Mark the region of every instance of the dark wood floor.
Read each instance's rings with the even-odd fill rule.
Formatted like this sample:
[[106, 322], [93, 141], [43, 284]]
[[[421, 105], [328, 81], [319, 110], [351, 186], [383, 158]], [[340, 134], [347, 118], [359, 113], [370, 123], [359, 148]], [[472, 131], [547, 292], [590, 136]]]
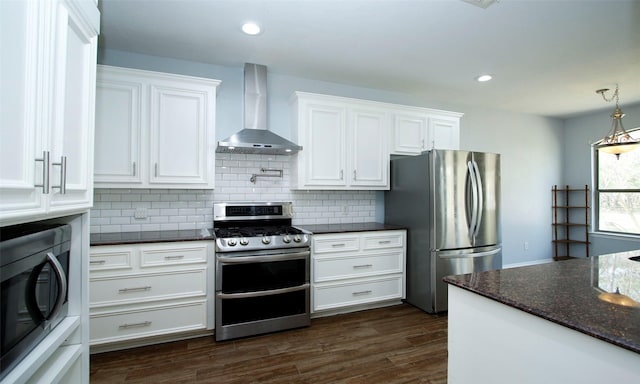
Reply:
[[447, 383], [447, 315], [429, 315], [409, 305], [399, 305], [390, 307], [312, 320], [311, 327], [267, 335], [216, 343], [212, 337], [207, 337], [107, 353], [91, 355], [91, 384], [144, 383], [323, 383], [366, 384], [385, 383]]

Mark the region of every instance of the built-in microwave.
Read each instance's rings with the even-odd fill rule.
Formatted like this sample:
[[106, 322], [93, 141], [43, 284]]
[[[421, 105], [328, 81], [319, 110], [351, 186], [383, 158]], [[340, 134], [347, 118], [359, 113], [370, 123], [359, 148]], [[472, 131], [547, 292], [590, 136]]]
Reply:
[[16, 226], [0, 228], [0, 276], [1, 280], [0, 303], [0, 342], [1, 346], [0, 369], [0, 380], [4, 377], [68, 315], [68, 286], [71, 236], [71, 226], [64, 224], [26, 224]]

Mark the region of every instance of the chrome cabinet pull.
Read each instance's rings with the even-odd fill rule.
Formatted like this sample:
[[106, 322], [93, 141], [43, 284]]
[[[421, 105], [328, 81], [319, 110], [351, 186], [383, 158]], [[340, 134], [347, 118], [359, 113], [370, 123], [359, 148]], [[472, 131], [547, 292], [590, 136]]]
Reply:
[[43, 163], [43, 171], [42, 184], [34, 184], [34, 187], [42, 187], [42, 194], [49, 194], [50, 189], [49, 168], [50, 156], [49, 151], [43, 151], [43, 155], [42, 158], [36, 158], [35, 161]]
[[127, 288], [118, 289], [119, 293], [125, 293], [143, 291], [147, 291], [151, 290], [152, 287], [150, 286], [145, 286], [141, 287]]
[[369, 268], [374, 266], [371, 264], [365, 264], [363, 265], [354, 265], [353, 268], [356, 269]]
[[133, 169], [132, 176], [136, 176], [136, 162], [133, 162], [132, 167]]
[[356, 173], [357, 175], [357, 171], [355, 169], [353, 172], [353, 180], [355, 181], [357, 180]]
[[343, 247], [347, 245], [344, 243], [335, 243], [337, 244], [333, 244], [330, 246], [335, 247]]
[[166, 260], [170, 260], [183, 259], [184, 257], [184, 255], [173, 255], [169, 256], [165, 256], [164, 259]]
[[155, 163], [154, 167], [155, 169], [155, 177], [158, 177], [158, 163]]
[[60, 162], [50, 164], [53, 166], [60, 166], [60, 185], [56, 186], [52, 186], [51, 188], [60, 190], [60, 194], [66, 194], [67, 162], [67, 157], [65, 156], [61, 156], [61, 158]]
[[353, 292], [352, 294], [353, 296], [364, 295], [372, 293], [372, 291], [370, 290], [364, 290], [366, 291], [361, 291]]
[[392, 242], [389, 240], [382, 240], [377, 243], [381, 244], [389, 244]]
[[106, 263], [106, 260], [91, 260], [90, 263], [90, 265], [101, 265]]
[[343, 180], [343, 173], [344, 173], [342, 169], [340, 172], [340, 180]]
[[125, 329], [137, 327], [146, 327], [151, 325], [153, 323], [150, 321], [144, 321], [144, 322], [128, 324], [126, 323], [119, 326], [119, 329]]

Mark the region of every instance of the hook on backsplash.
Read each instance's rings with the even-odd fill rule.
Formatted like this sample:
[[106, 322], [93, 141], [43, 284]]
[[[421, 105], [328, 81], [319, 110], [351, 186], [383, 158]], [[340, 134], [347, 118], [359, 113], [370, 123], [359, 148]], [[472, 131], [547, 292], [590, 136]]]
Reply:
[[[265, 168], [260, 168], [261, 174], [253, 174], [250, 179], [251, 182], [255, 184], [258, 177], [277, 177], [282, 178], [283, 176], [283, 170], [281, 169]], [[268, 172], [277, 172], [277, 174], [264, 174]]]

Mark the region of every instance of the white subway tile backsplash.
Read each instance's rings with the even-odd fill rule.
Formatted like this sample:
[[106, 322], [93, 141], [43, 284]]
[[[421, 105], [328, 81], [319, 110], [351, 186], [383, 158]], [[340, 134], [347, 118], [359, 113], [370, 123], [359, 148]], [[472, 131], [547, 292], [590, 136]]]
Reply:
[[[216, 190], [156, 189], [94, 189], [94, 206], [91, 212], [90, 232], [96, 233], [171, 230], [194, 230], [213, 227], [213, 204], [218, 202], [241, 201], [292, 201], [294, 208], [294, 225], [308, 225], [375, 221], [375, 191], [302, 191], [289, 189], [290, 171], [290, 156], [222, 154], [216, 154]], [[257, 178], [255, 183], [249, 182], [252, 174], [262, 175], [261, 168], [283, 169], [283, 178]], [[146, 217], [142, 219], [135, 219], [134, 214], [137, 209], [145, 209]]]

